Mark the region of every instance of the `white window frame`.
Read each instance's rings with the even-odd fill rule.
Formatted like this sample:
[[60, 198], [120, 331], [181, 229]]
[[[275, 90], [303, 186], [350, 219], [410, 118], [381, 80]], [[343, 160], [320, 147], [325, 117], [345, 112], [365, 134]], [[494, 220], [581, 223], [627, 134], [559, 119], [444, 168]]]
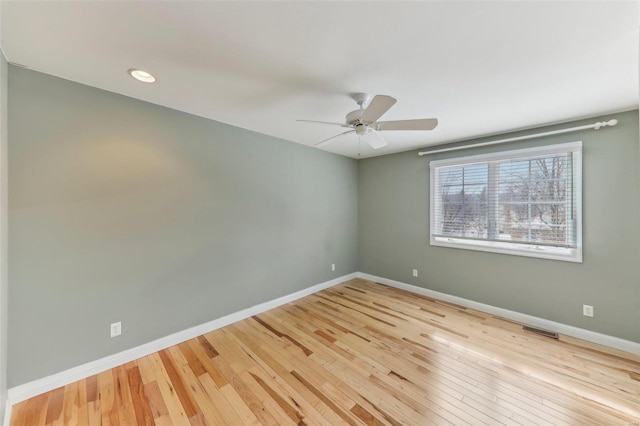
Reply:
[[[582, 141], [498, 152], [485, 154], [430, 161], [430, 194], [429, 198], [430, 208], [430, 245], [435, 246], [488, 252], [582, 263]], [[574, 157], [573, 168], [573, 176], [575, 180], [576, 248], [570, 248], [532, 245], [506, 241], [502, 242], [439, 236], [435, 236], [435, 205], [434, 201], [436, 180], [435, 173], [436, 168], [446, 166], [460, 166], [493, 161], [550, 155], [567, 152], [570, 151], [577, 151]]]

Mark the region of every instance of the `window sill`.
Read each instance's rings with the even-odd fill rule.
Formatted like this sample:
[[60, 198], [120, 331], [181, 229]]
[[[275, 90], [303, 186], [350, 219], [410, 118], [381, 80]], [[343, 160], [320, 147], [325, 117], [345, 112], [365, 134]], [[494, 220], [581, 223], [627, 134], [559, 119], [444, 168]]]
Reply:
[[582, 248], [574, 248], [546, 247], [505, 242], [482, 241], [443, 237], [433, 237], [432, 235], [430, 245], [436, 246], [460, 249], [489, 252], [503, 254], [530, 257], [579, 263], [582, 263]]

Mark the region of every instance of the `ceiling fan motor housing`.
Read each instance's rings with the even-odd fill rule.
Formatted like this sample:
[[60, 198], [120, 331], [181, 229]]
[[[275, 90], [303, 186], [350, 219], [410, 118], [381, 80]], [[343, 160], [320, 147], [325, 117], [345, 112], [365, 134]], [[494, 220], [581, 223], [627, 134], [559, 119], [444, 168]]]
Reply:
[[356, 134], [361, 135], [367, 133], [368, 127], [366, 123], [362, 122], [361, 118], [364, 112], [363, 108], [351, 112], [347, 114], [346, 119], [346, 124], [350, 126], [355, 130]]
[[361, 118], [365, 110], [363, 109], [359, 109], [351, 112], [346, 115], [346, 124], [350, 125], [355, 126], [359, 124], [363, 124], [361, 120]]

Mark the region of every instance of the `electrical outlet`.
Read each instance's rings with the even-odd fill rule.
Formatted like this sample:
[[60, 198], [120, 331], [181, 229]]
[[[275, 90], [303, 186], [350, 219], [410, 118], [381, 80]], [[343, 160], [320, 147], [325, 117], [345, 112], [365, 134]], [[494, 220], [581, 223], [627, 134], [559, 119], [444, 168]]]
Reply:
[[589, 317], [594, 317], [594, 307], [590, 305], [583, 305], [583, 315]]
[[121, 322], [115, 322], [117, 323], [112, 323], [110, 326], [110, 333], [112, 338], [117, 336], [121, 335], [122, 331], [122, 326]]
[[335, 271], [335, 264], [332, 264], [331, 266], [331, 270], [334, 271]]
[[418, 271], [417, 269], [413, 269], [413, 277], [418, 277]]

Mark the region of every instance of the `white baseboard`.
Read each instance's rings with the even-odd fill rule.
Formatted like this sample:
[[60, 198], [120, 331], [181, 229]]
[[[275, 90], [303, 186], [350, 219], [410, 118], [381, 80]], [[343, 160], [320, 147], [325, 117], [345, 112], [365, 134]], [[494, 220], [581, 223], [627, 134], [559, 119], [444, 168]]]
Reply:
[[376, 282], [418, 294], [452, 303], [505, 318], [520, 323], [534, 326], [613, 348], [636, 354], [640, 354], [640, 343], [635, 342], [599, 333], [545, 319], [473, 301], [468, 299], [439, 292], [397, 281], [364, 273], [358, 272], [356, 275], [360, 278]]
[[[357, 277], [357, 273], [352, 273], [307, 288], [294, 293], [277, 298], [225, 316], [153, 341], [61, 372], [8, 389], [8, 399], [7, 404], [10, 410], [11, 405], [101, 372], [151, 354], [241, 320], [285, 304], [311, 294]], [[6, 415], [4, 424], [7, 424]]]
[[12, 409], [12, 405], [9, 400], [10, 399], [7, 399], [4, 413], [3, 426], [10, 426], [11, 413]]

